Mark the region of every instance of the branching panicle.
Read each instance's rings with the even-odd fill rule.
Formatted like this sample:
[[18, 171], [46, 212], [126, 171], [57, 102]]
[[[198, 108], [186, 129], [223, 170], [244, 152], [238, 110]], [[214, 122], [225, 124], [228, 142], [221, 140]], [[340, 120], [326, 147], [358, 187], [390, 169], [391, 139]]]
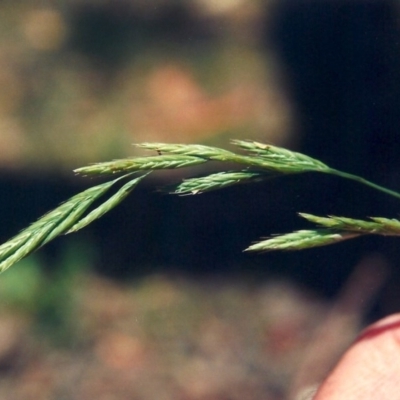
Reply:
[[[0, 245], [0, 272], [4, 270], [60, 235], [76, 232], [101, 217], [123, 201], [142, 180], [153, 170], [183, 168], [210, 162], [228, 163], [231, 169], [233, 163], [245, 168], [214, 173], [203, 177], [186, 179], [175, 187], [173, 194], [197, 194], [238, 184], [258, 181], [281, 175], [314, 172], [329, 174], [352, 180], [400, 199], [400, 194], [354, 175], [331, 168], [320, 161], [303, 154], [282, 148], [253, 141], [236, 140], [232, 142], [242, 151], [238, 153], [210, 146], [190, 144], [143, 143], [136, 146], [149, 150], [155, 151], [159, 154], [146, 157], [136, 157], [99, 163], [76, 169], [77, 174], [93, 176], [99, 176], [121, 174], [119, 178], [90, 188], [72, 197], [2, 245]], [[367, 220], [363, 220], [334, 216], [321, 217], [301, 212], [300, 216], [317, 225], [320, 229], [298, 231], [272, 237], [249, 246], [245, 251], [297, 250], [337, 243], [344, 240], [367, 234], [392, 235], [400, 235], [400, 220], [379, 217], [372, 217]], [[102, 196], [116, 183], [121, 179], [126, 179], [135, 172], [143, 172], [140, 176], [131, 179], [107, 200], [90, 212], [84, 215], [93, 203]]]

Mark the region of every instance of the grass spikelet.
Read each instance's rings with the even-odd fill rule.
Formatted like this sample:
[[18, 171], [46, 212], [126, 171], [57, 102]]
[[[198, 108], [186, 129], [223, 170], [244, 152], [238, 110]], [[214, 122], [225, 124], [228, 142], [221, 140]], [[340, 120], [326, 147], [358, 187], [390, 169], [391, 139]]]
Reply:
[[173, 169], [186, 167], [200, 164], [208, 161], [199, 157], [180, 155], [161, 155], [159, 156], [140, 157], [116, 160], [110, 162], [98, 163], [73, 170], [75, 173], [83, 175], [109, 175], [121, 173], [127, 173], [141, 171], [163, 169]]
[[[73, 204], [68, 204], [67, 206], [64, 204], [61, 210], [56, 212], [56, 210], [44, 216], [33, 224], [0, 246], [0, 272], [6, 269], [14, 263], [18, 261], [28, 254], [36, 250], [45, 237], [50, 233], [56, 223], [71, 212], [73, 208]], [[10, 264], [9, 265], [5, 264], [7, 260]]]
[[207, 160], [230, 161], [235, 158], [235, 153], [222, 149], [216, 147], [194, 144], [179, 144], [157, 143], [140, 143], [135, 146], [149, 150], [154, 150], [163, 153], [174, 154], [178, 155], [193, 156], [203, 158]]
[[371, 233], [371, 234], [383, 232], [385, 229], [383, 225], [376, 222], [335, 216], [321, 217], [303, 213], [299, 213], [300, 216], [306, 219], [311, 222], [315, 223], [321, 226], [333, 229], [341, 230], [352, 231], [363, 233]]
[[259, 181], [266, 177], [271, 177], [260, 172], [242, 171], [232, 171], [230, 172], [221, 172], [202, 177], [196, 178], [185, 179], [182, 183], [178, 185], [173, 193], [178, 194], [196, 194], [219, 189], [238, 184]]
[[288, 251], [295, 250], [299, 250], [322, 246], [336, 243], [359, 236], [360, 234], [353, 232], [347, 232], [333, 231], [329, 229], [319, 229], [317, 230], [301, 230], [286, 234], [275, 236], [265, 240], [256, 243], [248, 247], [245, 251], [263, 251], [284, 250]]
[[148, 173], [141, 176], [131, 180], [119, 189], [115, 194], [102, 204], [98, 207], [92, 211], [78, 222], [71, 227], [65, 234], [69, 234], [77, 231], [85, 227], [108, 212], [122, 202], [132, 191], [138, 184], [138, 183], [148, 175]]
[[289, 171], [300, 173], [301, 172], [313, 171], [318, 172], [329, 172], [330, 168], [325, 164], [320, 161], [303, 154], [279, 147], [274, 146], [252, 141], [233, 140], [232, 143], [248, 151], [256, 157], [259, 157], [265, 160], [285, 168]]
[[203, 158], [210, 161], [220, 161], [246, 165], [250, 167], [255, 167], [261, 170], [267, 170], [282, 174], [307, 172], [311, 170], [294, 165], [293, 162], [288, 163], [288, 158], [285, 160], [255, 156], [250, 156], [238, 154], [217, 147], [205, 146], [197, 144], [180, 144], [158, 143], [141, 143], [136, 146], [149, 150], [154, 150], [163, 153], [190, 156]]
[[55, 238], [69, 230], [79, 219], [92, 203], [107, 192], [114, 183], [120, 179], [121, 178], [95, 186], [84, 191], [74, 196], [50, 212], [41, 217], [34, 223], [1, 246], [0, 247], [0, 272], [2, 272], [18, 261], [25, 257]]
[[396, 219], [391, 219], [380, 217], [371, 217], [372, 220], [384, 226], [386, 231], [389, 236], [389, 234], [396, 235], [400, 235], [400, 221]]
[[394, 235], [400, 235], [400, 221], [393, 219], [374, 217], [370, 218], [371, 221], [334, 216], [322, 217], [304, 213], [299, 213], [300, 216], [323, 227], [339, 230], [352, 231], [367, 234]]

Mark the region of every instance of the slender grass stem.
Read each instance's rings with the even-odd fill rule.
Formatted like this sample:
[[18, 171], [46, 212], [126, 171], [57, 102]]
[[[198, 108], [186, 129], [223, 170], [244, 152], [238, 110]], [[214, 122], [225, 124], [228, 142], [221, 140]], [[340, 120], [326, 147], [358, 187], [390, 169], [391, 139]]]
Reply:
[[361, 177], [349, 173], [334, 169], [330, 169], [326, 172], [343, 178], [352, 180], [368, 186], [379, 191], [383, 192], [392, 196], [400, 199], [400, 193], [397, 192], [376, 184]]

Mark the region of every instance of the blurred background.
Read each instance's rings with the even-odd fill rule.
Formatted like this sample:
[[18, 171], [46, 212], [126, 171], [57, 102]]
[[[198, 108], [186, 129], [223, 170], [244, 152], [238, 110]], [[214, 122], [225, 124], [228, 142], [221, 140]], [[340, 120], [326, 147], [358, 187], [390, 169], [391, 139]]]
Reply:
[[[176, 197], [157, 193], [160, 186], [208, 171], [197, 168], [193, 171], [163, 172], [143, 182], [122, 205], [77, 235], [58, 239], [0, 276], [0, 397], [8, 399], [123, 399], [194, 400], [297, 399], [303, 389], [318, 383], [364, 324], [400, 309], [399, 241], [394, 238], [363, 238], [333, 246], [294, 253], [242, 254], [242, 250], [261, 237], [308, 227], [295, 213], [333, 214], [359, 218], [371, 216], [399, 217], [397, 201], [363, 187], [331, 177], [308, 174], [196, 196]], [[62, 201], [93, 184], [93, 180], [73, 176], [73, 169], [89, 163], [136, 155], [135, 143], [145, 141], [200, 143], [230, 148], [230, 139], [252, 139], [304, 152], [334, 167], [400, 191], [400, 141], [398, 136], [400, 92], [399, 7], [397, 1], [245, 0], [75, 0], [55, 2], [21, 0], [0, 2], [0, 156], [1, 214], [0, 238], [3, 242]]]

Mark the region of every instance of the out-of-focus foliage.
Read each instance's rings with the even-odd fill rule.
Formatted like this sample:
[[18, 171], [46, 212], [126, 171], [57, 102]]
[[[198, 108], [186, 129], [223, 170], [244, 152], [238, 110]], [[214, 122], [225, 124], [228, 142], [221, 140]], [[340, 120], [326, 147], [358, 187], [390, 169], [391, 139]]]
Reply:
[[[0, 315], [15, 314], [20, 321], [30, 325], [32, 330], [44, 339], [58, 345], [70, 345], [73, 340], [73, 332], [76, 327], [75, 314], [76, 303], [73, 293], [73, 289], [77, 284], [79, 278], [78, 271], [82, 272], [93, 265], [93, 254], [89, 241], [79, 242], [73, 240], [69, 244], [64, 246], [59, 258], [58, 266], [52, 266], [52, 270], [45, 270], [43, 259], [39, 256], [34, 256], [22, 261], [20, 270], [4, 275], [4, 279], [0, 280]], [[0, 355], [2, 346], [2, 341], [0, 332]]]
[[74, 1], [50, 4], [26, 1], [0, 3], [0, 82], [2, 89], [0, 96], [0, 166], [13, 167], [70, 168], [86, 162], [132, 154], [131, 143], [147, 140], [179, 142], [208, 141], [219, 143], [219, 136], [266, 140], [284, 144], [291, 120], [274, 57], [261, 44], [261, 37], [268, 22], [268, 2], [242, 0], [215, 2], [200, 0], [189, 2], [152, 0], [148, 1]]

